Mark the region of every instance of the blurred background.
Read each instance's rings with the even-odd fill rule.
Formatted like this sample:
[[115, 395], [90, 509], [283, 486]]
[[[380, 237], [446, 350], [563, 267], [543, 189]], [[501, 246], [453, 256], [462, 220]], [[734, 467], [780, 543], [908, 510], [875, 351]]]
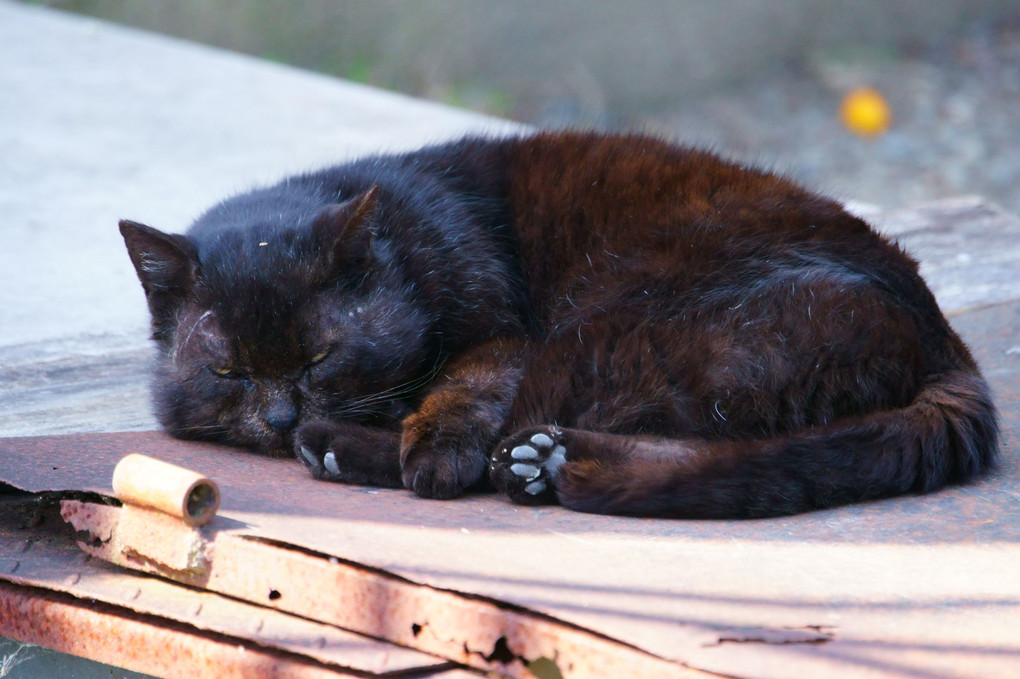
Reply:
[[772, 167], [831, 195], [893, 207], [958, 195], [978, 194], [1020, 213], [1020, 0], [628, 0], [583, 0], [491, 2], [484, 0], [375, 0], [369, 3], [346, 0], [49, 0], [37, 3], [217, 46], [387, 89], [547, 127], [577, 126], [648, 131], [715, 149], [732, 158]]

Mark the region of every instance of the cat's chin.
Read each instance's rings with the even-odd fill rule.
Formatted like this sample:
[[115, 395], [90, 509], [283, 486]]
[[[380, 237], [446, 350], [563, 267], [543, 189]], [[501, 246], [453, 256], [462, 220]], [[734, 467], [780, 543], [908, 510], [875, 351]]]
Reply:
[[291, 435], [273, 437], [273, 440], [253, 440], [249, 438], [243, 438], [232, 435], [207, 436], [196, 436], [193, 432], [185, 430], [171, 430], [171, 434], [177, 438], [187, 440], [208, 441], [239, 449], [249, 453], [271, 458], [295, 458], [292, 439]]
[[261, 442], [255, 445], [241, 445], [254, 453], [267, 457], [276, 459], [285, 458], [291, 458], [296, 457], [293, 448], [292, 436], [286, 436], [276, 437], [272, 442]]
[[254, 451], [266, 457], [277, 459], [291, 458], [296, 457], [292, 445], [287, 445], [283, 446], [259, 449]]
[[268, 437], [244, 437], [232, 435], [220, 440], [221, 443], [237, 448], [249, 453], [271, 458], [295, 458], [292, 436], [288, 434]]

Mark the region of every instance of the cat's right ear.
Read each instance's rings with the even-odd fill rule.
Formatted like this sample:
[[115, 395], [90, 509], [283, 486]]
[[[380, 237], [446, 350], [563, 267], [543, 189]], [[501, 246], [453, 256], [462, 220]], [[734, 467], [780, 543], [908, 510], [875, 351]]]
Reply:
[[119, 225], [129, 256], [144, 290], [152, 318], [154, 339], [165, 339], [173, 329], [175, 313], [192, 288], [198, 271], [198, 259], [195, 247], [185, 236], [164, 233], [149, 226], [123, 219]]
[[327, 205], [314, 220], [312, 229], [321, 244], [324, 265], [327, 275], [334, 276], [342, 273], [348, 269], [366, 263], [371, 257], [371, 245], [375, 232], [372, 218], [378, 203], [378, 186], [374, 186], [366, 191], [342, 203]]

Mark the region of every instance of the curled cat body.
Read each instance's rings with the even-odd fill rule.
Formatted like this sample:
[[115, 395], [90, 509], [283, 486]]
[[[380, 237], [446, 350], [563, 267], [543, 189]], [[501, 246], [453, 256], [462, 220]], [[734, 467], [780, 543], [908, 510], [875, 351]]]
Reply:
[[646, 136], [553, 132], [494, 139], [472, 137], [403, 154], [375, 156], [299, 176], [227, 199], [209, 210], [182, 236], [124, 220], [119, 226], [146, 295], [158, 354], [153, 382], [154, 408], [173, 436], [224, 442], [273, 456], [295, 456], [317, 479], [409, 489], [426, 498], [451, 498], [489, 484], [519, 504], [558, 503], [579, 511], [663, 517], [724, 518], [775, 516], [908, 493], [920, 493], [967, 481], [993, 466], [997, 452], [997, 419], [987, 386], [966, 346], [948, 324], [912, 258], [836, 203], [770, 173]]

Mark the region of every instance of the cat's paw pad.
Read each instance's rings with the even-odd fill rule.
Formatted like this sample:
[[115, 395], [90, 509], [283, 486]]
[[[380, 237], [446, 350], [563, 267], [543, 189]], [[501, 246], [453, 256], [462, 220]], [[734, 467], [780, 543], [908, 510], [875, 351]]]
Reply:
[[555, 480], [560, 468], [566, 461], [566, 451], [560, 430], [552, 426], [519, 432], [507, 438], [498, 446], [490, 461], [490, 479], [497, 489], [505, 493], [515, 502], [522, 504], [537, 504], [555, 501]]

